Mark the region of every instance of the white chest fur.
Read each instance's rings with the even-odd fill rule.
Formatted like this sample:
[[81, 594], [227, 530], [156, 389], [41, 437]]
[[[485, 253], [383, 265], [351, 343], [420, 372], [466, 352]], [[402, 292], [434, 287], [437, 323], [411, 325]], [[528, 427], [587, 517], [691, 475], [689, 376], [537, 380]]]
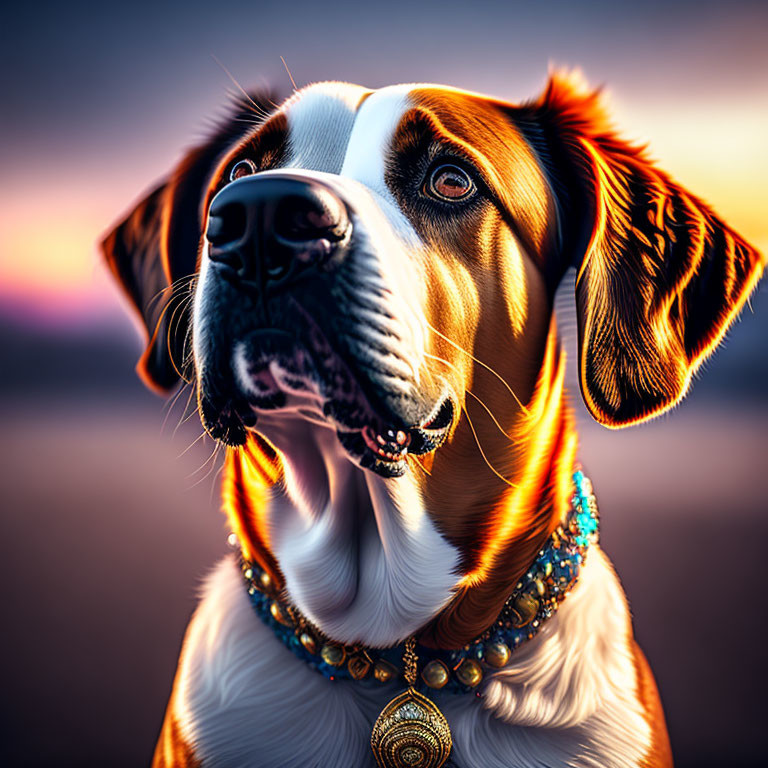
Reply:
[[431, 521], [412, 475], [386, 480], [359, 468], [340, 450], [334, 430], [315, 426], [306, 420], [263, 415], [259, 426], [283, 456], [284, 480], [266, 509], [271, 548], [280, 566], [292, 602], [324, 633], [342, 643], [384, 647], [398, 644], [425, 624], [450, 601], [460, 577], [458, 568], [459, 552], [441, 536]]
[[[450, 764], [459, 768], [529, 768], [545, 766], [620, 768], [639, 765], [650, 742], [650, 733], [637, 699], [628, 610], [615, 574], [602, 552], [595, 546], [590, 552], [579, 582], [558, 612], [532, 641], [520, 648], [506, 668], [488, 676], [482, 685], [483, 698], [437, 692], [433, 697], [449, 720], [455, 742]], [[371, 727], [380, 710], [399, 689], [396, 685], [373, 687], [348, 681], [330, 682], [292, 655], [256, 616], [249, 603], [235, 559], [222, 560], [206, 582], [203, 597], [188, 630], [180, 662], [175, 701], [176, 715], [184, 734], [205, 766], [355, 768], [375, 765], [369, 746]]]

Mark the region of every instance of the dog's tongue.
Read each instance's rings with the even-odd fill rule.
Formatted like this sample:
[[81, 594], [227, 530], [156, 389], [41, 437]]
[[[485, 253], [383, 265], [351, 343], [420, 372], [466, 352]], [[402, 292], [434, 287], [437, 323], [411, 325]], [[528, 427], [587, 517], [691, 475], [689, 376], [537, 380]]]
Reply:
[[377, 432], [372, 428], [366, 425], [362, 431], [363, 438], [367, 446], [375, 453], [379, 456], [388, 460], [393, 461], [399, 460], [403, 458], [407, 452], [407, 448], [410, 441], [410, 435], [404, 431], [388, 429], [382, 434]]

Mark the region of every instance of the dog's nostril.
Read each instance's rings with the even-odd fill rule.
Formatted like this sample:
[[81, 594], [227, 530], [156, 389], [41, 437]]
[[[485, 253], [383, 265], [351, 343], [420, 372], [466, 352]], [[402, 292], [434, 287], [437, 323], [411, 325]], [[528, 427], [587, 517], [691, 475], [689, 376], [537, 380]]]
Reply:
[[275, 212], [274, 233], [277, 238], [290, 244], [302, 244], [320, 240], [337, 242], [343, 238], [348, 228], [347, 216], [342, 203], [336, 196], [321, 190], [313, 190], [312, 194], [298, 195], [288, 195], [280, 201]]
[[231, 203], [209, 212], [206, 237], [210, 244], [214, 246], [222, 246], [238, 242], [245, 236], [247, 227], [247, 217], [245, 207], [239, 203]]

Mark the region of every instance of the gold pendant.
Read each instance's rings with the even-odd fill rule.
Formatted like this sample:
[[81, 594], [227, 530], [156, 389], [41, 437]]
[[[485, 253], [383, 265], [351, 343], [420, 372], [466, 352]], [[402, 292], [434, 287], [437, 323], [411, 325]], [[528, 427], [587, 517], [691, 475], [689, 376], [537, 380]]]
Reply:
[[371, 745], [379, 768], [440, 768], [449, 757], [452, 747], [452, 740], [449, 725], [441, 710], [429, 699], [410, 686], [406, 691], [398, 695], [386, 705], [375, 722], [371, 737]]

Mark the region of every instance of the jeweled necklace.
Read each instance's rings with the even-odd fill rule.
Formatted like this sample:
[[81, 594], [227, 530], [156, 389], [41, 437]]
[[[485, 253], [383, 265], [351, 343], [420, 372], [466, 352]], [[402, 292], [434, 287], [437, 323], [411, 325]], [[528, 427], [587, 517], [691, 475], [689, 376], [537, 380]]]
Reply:
[[371, 745], [380, 768], [440, 768], [448, 758], [452, 747], [450, 728], [442, 712], [421, 690], [444, 689], [457, 693], [475, 692], [484, 675], [483, 665], [496, 669], [504, 667], [517, 647], [537, 634], [543, 622], [550, 618], [576, 582], [589, 545], [598, 539], [598, 509], [589, 479], [578, 469], [573, 475], [574, 489], [570, 509], [564, 521], [557, 527], [506, 601], [496, 620], [482, 635], [458, 650], [433, 649], [417, 644], [414, 637], [393, 648], [377, 649], [335, 643], [304, 617], [275, 587], [269, 575], [256, 564], [241, 559], [241, 566], [252, 605], [258, 615], [294, 654], [332, 681], [343, 679], [359, 681], [374, 680], [374, 686], [402, 678], [408, 687], [384, 707], [373, 727]]

